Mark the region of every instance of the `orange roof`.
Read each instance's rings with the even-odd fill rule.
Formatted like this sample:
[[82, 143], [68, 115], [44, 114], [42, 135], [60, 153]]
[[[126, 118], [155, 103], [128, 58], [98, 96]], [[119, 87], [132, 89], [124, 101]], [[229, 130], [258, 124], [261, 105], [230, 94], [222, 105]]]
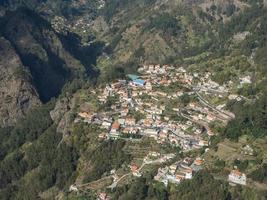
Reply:
[[144, 124], [146, 126], [150, 126], [152, 124], [153, 120], [147, 119], [145, 119]]
[[120, 124], [116, 121], [112, 124], [112, 129], [118, 130], [120, 128]]
[[132, 165], [131, 166], [131, 170], [133, 171], [137, 171], [138, 170], [138, 166], [134, 164]]
[[193, 162], [197, 165], [200, 165], [204, 162], [199, 158], [198, 158]]
[[180, 173], [178, 174], [176, 174], [176, 180], [177, 178], [184, 179], [185, 179], [185, 175]]
[[79, 116], [83, 118], [88, 118], [92, 116], [92, 114], [88, 112], [82, 112], [78, 113]]
[[176, 179], [178, 180], [182, 180], [186, 177], [180, 175], [176, 175]]
[[127, 128], [124, 128], [122, 132], [124, 133], [128, 133], [130, 130], [130, 129], [126, 127]]
[[241, 176], [243, 174], [238, 170], [232, 170], [231, 173], [232, 174], [236, 176]]

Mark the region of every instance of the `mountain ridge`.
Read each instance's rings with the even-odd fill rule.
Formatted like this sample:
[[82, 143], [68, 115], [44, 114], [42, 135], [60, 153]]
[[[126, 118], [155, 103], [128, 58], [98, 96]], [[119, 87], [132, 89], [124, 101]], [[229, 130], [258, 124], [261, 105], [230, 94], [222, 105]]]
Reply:
[[[12, 55], [16, 56], [22, 68], [27, 71], [28, 77], [23, 81], [25, 82], [29, 81], [29, 83], [37, 94], [35, 96], [43, 103], [48, 102], [51, 98], [59, 96], [64, 85], [69, 81], [80, 76], [93, 76], [98, 73], [93, 69], [92, 64], [88, 62], [84, 62], [85, 66], [78, 60], [72, 54], [65, 47], [62, 37], [55, 32], [48, 22], [29, 9], [22, 8], [15, 11], [7, 11], [4, 17], [1, 18], [1, 35], [8, 41], [10, 48], [13, 48]], [[93, 56], [92, 50], [84, 53], [83, 57], [87, 57], [87, 61], [98, 55], [96, 54]], [[15, 112], [10, 108], [8, 108], [8, 112]], [[19, 113], [18, 118], [24, 115], [20, 114]], [[65, 44], [69, 40], [64, 40]], [[3, 110], [5, 107], [3, 104], [2, 106]], [[76, 51], [79, 50], [75, 46]], [[12, 118], [16, 118], [15, 114]], [[6, 68], [2, 68], [3, 71]]]
[[[263, 0], [188, 0], [161, 0], [60, 1], [27, 1], [30, 8], [21, 11], [13, 1], [5, 0], [12, 6], [3, 8], [6, 18], [2, 23], [0, 45], [6, 44], [14, 52], [4, 51], [17, 59], [13, 64], [8, 58], [0, 67], [6, 73], [14, 74], [14, 70], [8, 71], [5, 67], [10, 65], [24, 74], [24, 79], [14, 76], [18, 83], [25, 81], [24, 85], [18, 84], [17, 88], [30, 95], [35, 95], [29, 100], [37, 103], [24, 110], [16, 104], [15, 108], [11, 108], [12, 118], [18, 110], [24, 115], [4, 128], [0, 128], [0, 164], [0, 198], [13, 200], [44, 199], [73, 200], [96, 199], [99, 192], [105, 191], [116, 199], [125, 200], [164, 199], [168, 200], [183, 199], [231, 199], [260, 200], [265, 199], [267, 194], [264, 188], [266, 181], [266, 135], [267, 63], [266, 59], [267, 39], [267, 11]], [[139, 135], [122, 135], [121, 140], [99, 140], [110, 133], [110, 129], [103, 128], [105, 124], [116, 125], [116, 120], [121, 121], [120, 116], [126, 112], [128, 120], [143, 121], [157, 123], [161, 120], [166, 123], [177, 123], [179, 133], [180, 127], [190, 127], [184, 131], [191, 138], [195, 130], [208, 146], [195, 151], [181, 152], [180, 146], [174, 146], [170, 143], [162, 144], [148, 138], [139, 139]], [[167, 187], [153, 179], [162, 165], [146, 166], [141, 178], [135, 178], [135, 168], [144, 164], [156, 150], [159, 154], [174, 153], [177, 160], [189, 162], [194, 158], [201, 157], [206, 169], [199, 173], [191, 180], [182, 181], [179, 185], [171, 184]], [[131, 74], [143, 76], [138, 69], [148, 70], [153, 74], [145, 74], [144, 78], [152, 82], [156, 79], [160, 80], [152, 85], [152, 91], [141, 89], [119, 90], [122, 99], [116, 93], [119, 86], [127, 83]], [[233, 113], [230, 122], [213, 121], [207, 126], [216, 134], [212, 136], [206, 135], [206, 128], [185, 120], [181, 115], [212, 119], [221, 108]], [[243, 186], [232, 187], [227, 183], [230, 170], [236, 168], [247, 174], [249, 187]], [[124, 109], [128, 104], [120, 103], [121, 99], [128, 101], [130, 97], [144, 104], [145, 112], [162, 111], [163, 115], [147, 115], [146, 120], [142, 113], [133, 109]], [[201, 97], [196, 95], [196, 89], [218, 85], [216, 96], [203, 92]], [[128, 172], [131, 178], [121, 181], [117, 188], [111, 191], [102, 185], [108, 186]], [[213, 105], [213, 112], [206, 116], [209, 109], [198, 102], [200, 98], [207, 99], [206, 104]], [[165, 79], [159, 79], [157, 69], [165, 71], [167, 75]], [[184, 87], [192, 80], [191, 91]], [[0, 99], [0, 106], [10, 109]], [[171, 78], [178, 81], [167, 86]], [[4, 100], [10, 94], [2, 92]], [[0, 86], [7, 81], [0, 79]], [[247, 155], [244, 149], [248, 149], [251, 155]], [[49, 85], [60, 86], [51, 89]], [[10, 89], [4, 85], [5, 91]], [[121, 127], [120, 131], [128, 131]], [[20, 100], [24, 103], [24, 97]]]

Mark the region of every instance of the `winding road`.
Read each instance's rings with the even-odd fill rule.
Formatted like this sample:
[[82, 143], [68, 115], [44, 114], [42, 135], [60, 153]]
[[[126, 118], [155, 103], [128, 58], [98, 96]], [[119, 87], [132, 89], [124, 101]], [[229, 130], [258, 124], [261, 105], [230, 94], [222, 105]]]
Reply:
[[[132, 174], [134, 173], [130, 172], [126, 174], [125, 174], [119, 178], [119, 179], [114, 182], [110, 185], [111, 186], [106, 187], [112, 190], [116, 187], [117, 187], [118, 183], [123, 179], [126, 177], [131, 175]], [[159, 163], [163, 162], [160, 160], [163, 158], [159, 158], [159, 159], [153, 161], [149, 163], [143, 162], [139, 169], [135, 172], [140, 173], [141, 170], [147, 165]]]
[[232, 114], [223, 111], [216, 108], [208, 102], [200, 95], [198, 91], [195, 91], [196, 95], [197, 95], [200, 102], [211, 109], [221, 114], [222, 115], [226, 116], [226, 119], [233, 119], [235, 117], [233, 113], [230, 113]]

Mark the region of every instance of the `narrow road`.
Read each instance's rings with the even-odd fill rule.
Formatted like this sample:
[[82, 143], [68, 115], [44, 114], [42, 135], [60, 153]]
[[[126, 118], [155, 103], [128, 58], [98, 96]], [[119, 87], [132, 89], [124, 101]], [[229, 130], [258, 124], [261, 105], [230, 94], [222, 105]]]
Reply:
[[109, 186], [107, 188], [114, 190], [113, 189], [118, 186], [116, 185], [124, 178], [132, 174], [131, 172], [129, 173], [128, 173], [119, 178], [118, 180], [114, 182]]
[[[113, 182], [110, 186], [106, 187], [113, 190], [116, 186], [117, 188], [118, 183], [123, 179], [128, 176], [132, 174], [132, 172], [128, 173], [120, 177], [118, 180], [114, 182]], [[154, 163], [160, 163], [161, 158], [156, 160], [155, 160], [150, 163], [147, 163], [143, 162], [139, 169], [137, 170], [138, 174], [146, 165], [156, 164]]]
[[232, 115], [216, 108], [208, 102], [196, 91], [194, 92], [197, 94], [198, 98], [200, 101], [202, 103], [211, 109], [223, 115], [224, 115], [229, 118], [232, 119], [234, 118], [234, 114], [232, 114]]

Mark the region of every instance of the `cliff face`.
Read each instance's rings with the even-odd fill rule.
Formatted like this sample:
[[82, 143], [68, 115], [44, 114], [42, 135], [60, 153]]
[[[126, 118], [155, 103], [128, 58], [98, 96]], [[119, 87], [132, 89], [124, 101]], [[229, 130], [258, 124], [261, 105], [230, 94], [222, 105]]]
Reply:
[[64, 49], [61, 41], [57, 35], [47, 22], [34, 13], [28, 10], [20, 10], [18, 11], [9, 13], [6, 16], [3, 23], [3, 27], [2, 31], [4, 36], [9, 40], [16, 50], [20, 57], [23, 64], [28, 67], [33, 79], [33, 83], [37, 90], [42, 102], [46, 102], [50, 100], [51, 97], [56, 97], [60, 92], [65, 83], [69, 80], [74, 72], [83, 68], [79, 61], [75, 59]]
[[78, 75], [85, 73], [85, 67], [64, 47], [67, 40], [63, 42], [59, 35], [51, 28], [50, 24], [33, 12], [25, 9], [21, 9], [11, 12], [7, 12], [0, 20], [0, 36], [2, 35], [0, 43], [0, 122], [0, 127], [14, 125], [15, 122], [26, 114], [29, 109], [41, 103], [47, 103], [52, 97], [56, 97], [60, 94], [65, 83], [71, 80]]
[[22, 63], [19, 57], [14, 49], [8, 41], [2, 37], [0, 39], [0, 126], [8, 126], [14, 124], [18, 119], [22, 117], [28, 112], [30, 108], [39, 104], [40, 104], [39, 96], [35, 89], [30, 83], [30, 77], [28, 72]]

